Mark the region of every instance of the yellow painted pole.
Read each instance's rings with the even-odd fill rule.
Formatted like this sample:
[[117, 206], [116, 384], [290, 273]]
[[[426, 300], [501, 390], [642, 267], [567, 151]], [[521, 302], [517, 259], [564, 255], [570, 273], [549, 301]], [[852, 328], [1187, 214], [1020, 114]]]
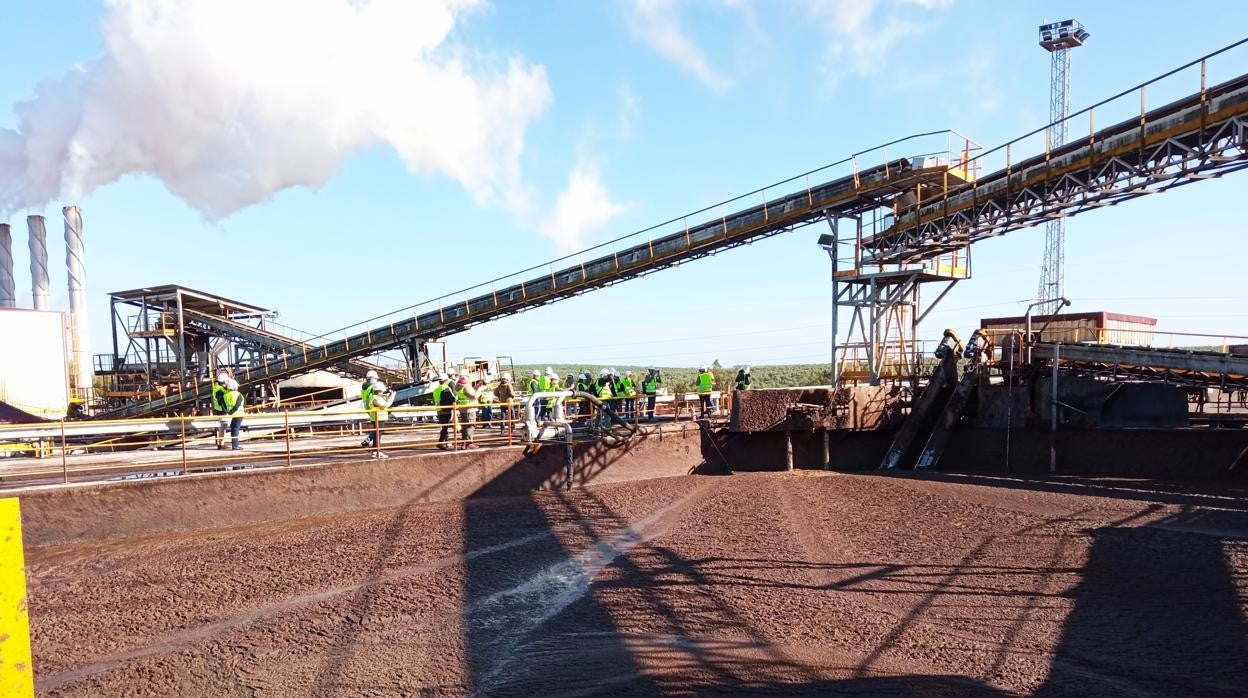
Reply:
[[15, 498], [0, 499], [0, 532], [4, 533], [0, 545], [0, 696], [35, 697], [31, 652], [19, 500]]

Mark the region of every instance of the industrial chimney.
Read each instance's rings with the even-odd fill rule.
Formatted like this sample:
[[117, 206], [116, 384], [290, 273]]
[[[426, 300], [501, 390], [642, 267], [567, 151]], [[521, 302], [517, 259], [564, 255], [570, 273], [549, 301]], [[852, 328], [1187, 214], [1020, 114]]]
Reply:
[[84, 253], [82, 234], [82, 221], [79, 208], [75, 206], [68, 206], [63, 208], [69, 300], [72, 330], [72, 347], [71, 374], [74, 378], [73, 387], [82, 391], [88, 391], [92, 388], [93, 374], [89, 345]]
[[14, 263], [12, 253], [12, 240], [10, 224], [0, 222], [0, 308], [16, 306], [16, 298], [14, 268]]
[[36, 310], [44, 311], [49, 310], [49, 288], [50, 284], [47, 263], [46, 230], [44, 216], [30, 215], [27, 219], [29, 234], [30, 268], [32, 279], [32, 307]]

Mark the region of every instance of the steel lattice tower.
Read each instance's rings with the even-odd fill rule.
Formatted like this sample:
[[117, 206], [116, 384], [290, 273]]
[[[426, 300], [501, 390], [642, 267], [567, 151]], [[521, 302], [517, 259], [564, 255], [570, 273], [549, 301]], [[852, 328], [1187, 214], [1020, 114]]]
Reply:
[[[1070, 49], [1082, 45], [1089, 35], [1080, 23], [1074, 20], [1067, 20], [1060, 22], [1039, 26], [1040, 46], [1051, 52], [1050, 126], [1048, 132], [1048, 149], [1057, 148], [1065, 143], [1067, 132], [1067, 119], [1069, 114], [1070, 72]], [[1037, 299], [1053, 301], [1064, 296], [1064, 254], [1065, 232], [1064, 218], [1060, 217], [1046, 223], [1046, 237], [1041, 276], [1037, 293]], [[1048, 313], [1054, 312], [1056, 308], [1051, 302], [1041, 306], [1041, 312]]]

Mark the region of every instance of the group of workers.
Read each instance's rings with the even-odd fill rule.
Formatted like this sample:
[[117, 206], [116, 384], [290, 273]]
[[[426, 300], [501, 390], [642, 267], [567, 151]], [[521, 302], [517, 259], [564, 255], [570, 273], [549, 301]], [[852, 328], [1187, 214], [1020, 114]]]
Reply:
[[[510, 373], [503, 373], [496, 386], [488, 387], [486, 380], [466, 373], [437, 374], [432, 394], [440, 428], [438, 448], [451, 451], [451, 432], [457, 411], [460, 430], [459, 449], [475, 449], [474, 424], [491, 428], [497, 418], [499, 430], [506, 430], [509, 405], [524, 394], [572, 391], [593, 395], [621, 419], [631, 421], [638, 420], [637, 406], [638, 398], [644, 399], [642, 415], [645, 421], [656, 421], [655, 405], [663, 379], [658, 367], [651, 366], [639, 380], [631, 370], [620, 372], [612, 368], [601, 368], [595, 380], [587, 369], [579, 375], [568, 373], [562, 381], [551, 367], [533, 371], [522, 392], [516, 390]], [[217, 447], [223, 450], [225, 430], [229, 430], [232, 450], [241, 450], [239, 439], [245, 400], [238, 383], [225, 371], [219, 371], [213, 385], [211, 401], [212, 412], [221, 419], [216, 436]], [[371, 426], [360, 446], [373, 449], [372, 458], [387, 458], [381, 447], [382, 422], [387, 421], [395, 398], [394, 392], [380, 379], [377, 371], [369, 370], [359, 394]], [[695, 384], [701, 407], [701, 418], [709, 417], [712, 410], [711, 398], [716, 384], [715, 376], [706, 365], [700, 367]], [[734, 384], [734, 390], [748, 390], [750, 386], [750, 367], [745, 365], [738, 371]], [[536, 403], [538, 420], [549, 419], [555, 402], [552, 398]], [[570, 415], [589, 415], [589, 410], [585, 403], [568, 404]], [[611, 417], [606, 410], [599, 410], [594, 425], [606, 428]], [[502, 403], [496, 416], [493, 404]]]

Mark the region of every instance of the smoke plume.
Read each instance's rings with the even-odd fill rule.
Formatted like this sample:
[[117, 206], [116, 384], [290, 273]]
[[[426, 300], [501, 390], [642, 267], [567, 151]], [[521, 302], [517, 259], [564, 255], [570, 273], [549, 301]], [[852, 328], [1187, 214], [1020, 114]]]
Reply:
[[527, 127], [552, 101], [545, 71], [518, 58], [502, 59], [481, 54], [453, 40], [456, 22], [481, 4], [476, 0], [111, 0], [101, 25], [105, 54], [37, 87], [33, 99], [16, 105], [17, 131], [0, 129], [0, 214], [57, 200], [76, 200], [130, 173], [149, 174], [212, 220], [264, 200], [288, 186], [322, 186], [352, 153], [379, 145], [392, 146], [412, 173], [447, 175], [462, 184], [480, 202], [522, 211], [529, 205], [518, 171]]

